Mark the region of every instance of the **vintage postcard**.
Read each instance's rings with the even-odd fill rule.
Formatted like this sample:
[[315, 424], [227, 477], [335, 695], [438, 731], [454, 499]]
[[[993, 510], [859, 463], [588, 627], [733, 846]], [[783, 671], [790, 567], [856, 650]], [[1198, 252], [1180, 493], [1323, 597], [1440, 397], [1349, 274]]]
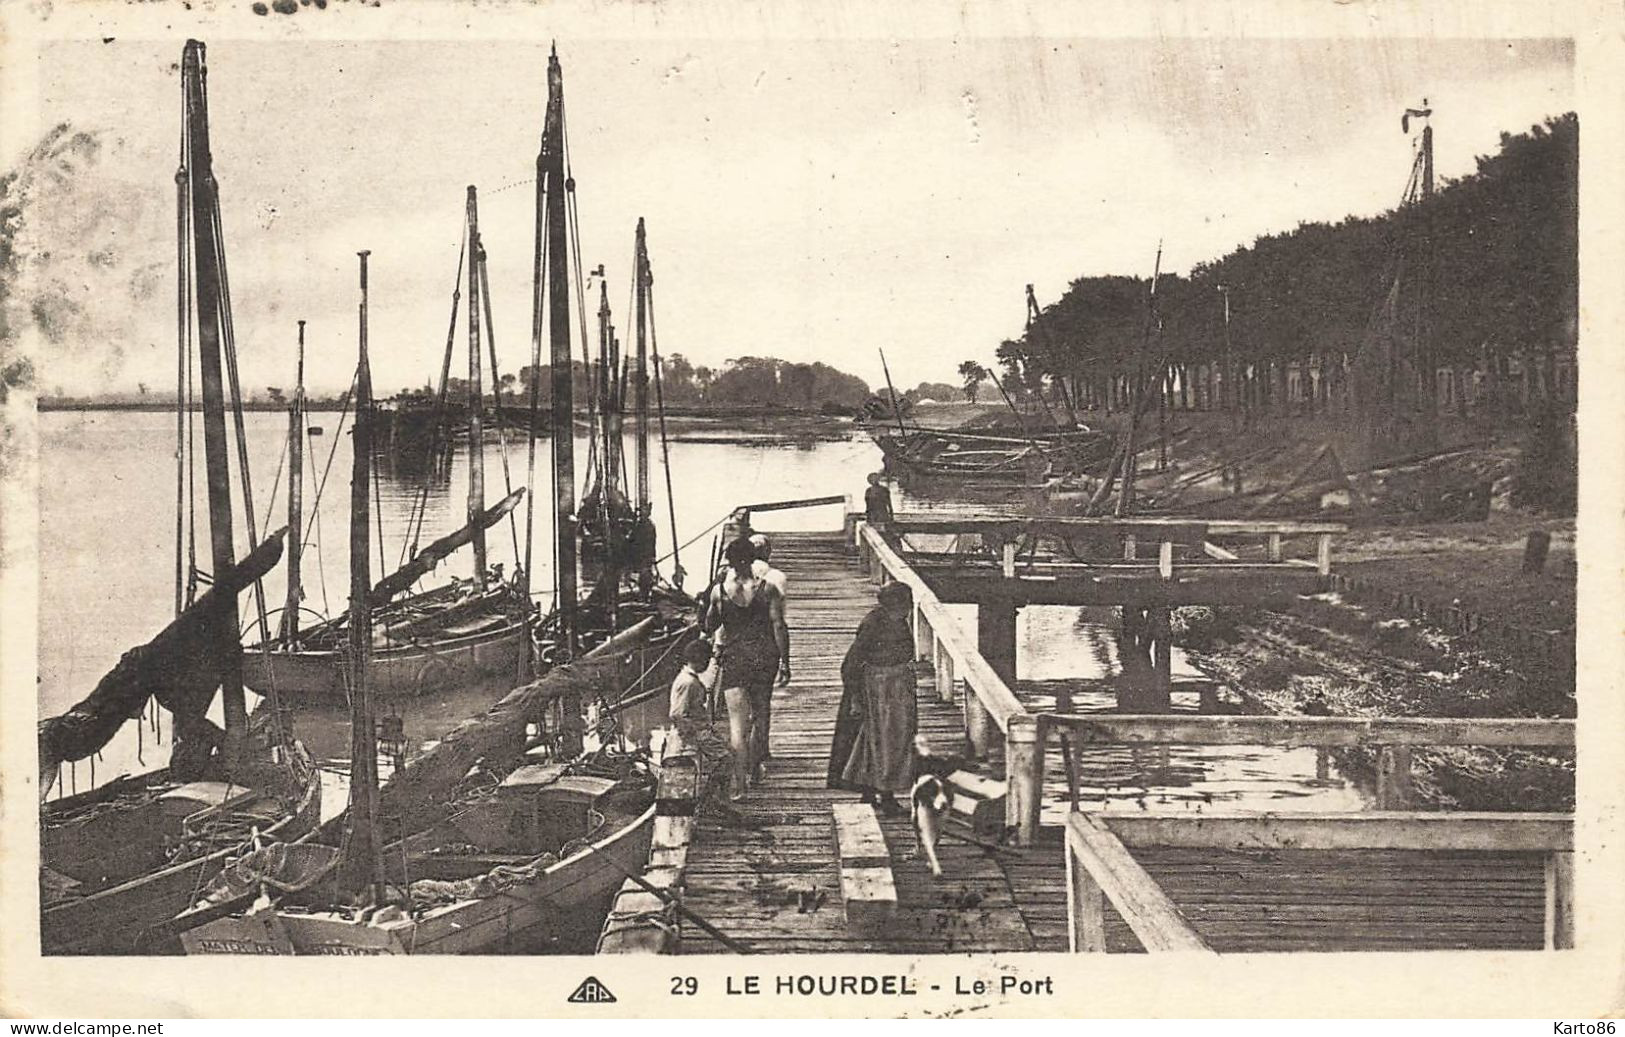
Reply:
[[3, 467], [0, 1014], [44, 1018], [551, 1016], [1505, 1016], [1585, 1022], [1623, 1008], [1621, 578], [1621, 15], [1580, 3], [846, 4], [15, 0], [1, 8], [0, 357]]

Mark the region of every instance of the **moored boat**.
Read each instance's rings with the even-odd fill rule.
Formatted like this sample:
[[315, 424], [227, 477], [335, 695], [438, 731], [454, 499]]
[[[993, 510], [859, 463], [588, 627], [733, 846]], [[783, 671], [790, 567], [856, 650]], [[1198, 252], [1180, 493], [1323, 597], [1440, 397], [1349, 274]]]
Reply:
[[[64, 714], [40, 721], [38, 736], [42, 796], [61, 780], [61, 766], [96, 756], [127, 723], [142, 724], [150, 701], [168, 710], [172, 718], [169, 766], [40, 804], [41, 951], [46, 954], [135, 954], [178, 949], [160, 927], [233, 857], [269, 841], [294, 839], [309, 833], [320, 819], [321, 779], [303, 746], [293, 739], [276, 704], [250, 720], [241, 679], [238, 595], [252, 587], [260, 599], [260, 579], [283, 558], [284, 529], [261, 540], [253, 522], [250, 483], [243, 457], [242, 406], [235, 379], [236, 363], [217, 193], [210, 156], [203, 44], [189, 40], [180, 61], [184, 108], [181, 170], [176, 179], [180, 221], [179, 390], [189, 384], [193, 348], [199, 356], [212, 571], [200, 596], [195, 534], [188, 552], [184, 502], [193, 459], [185, 393], [177, 391], [176, 616], [152, 640], [127, 652], [89, 695]], [[252, 551], [242, 559], [235, 557], [227, 427], [227, 373], [239, 447], [239, 470]], [[224, 728], [207, 718], [218, 689]]]

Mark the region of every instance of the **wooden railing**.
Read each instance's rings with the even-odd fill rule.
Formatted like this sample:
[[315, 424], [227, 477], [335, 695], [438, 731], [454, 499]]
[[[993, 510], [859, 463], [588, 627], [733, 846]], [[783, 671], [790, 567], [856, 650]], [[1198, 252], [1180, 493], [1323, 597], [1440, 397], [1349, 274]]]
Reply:
[[999, 743], [1003, 742], [1007, 775], [1022, 777], [1009, 783], [1006, 800], [1007, 824], [1020, 830], [1028, 846], [1036, 834], [1042, 791], [1041, 779], [1033, 782], [1030, 775], [1042, 773], [1042, 748], [1036, 716], [1028, 712], [1012, 690], [979, 653], [974, 637], [967, 635], [927, 583], [892, 549], [883, 536], [860, 519], [853, 523], [853, 538], [873, 582], [882, 583], [889, 579], [909, 586], [913, 596], [911, 614], [917, 657], [933, 662], [937, 695], [943, 703], [955, 701], [957, 682], [963, 680], [970, 693], [960, 697], [966, 737], [975, 755], [984, 756]]
[[[1015, 576], [1018, 542], [1042, 537], [1063, 542], [1087, 534], [1110, 534], [1122, 540], [1124, 563], [1141, 559], [1141, 544], [1157, 544], [1157, 564], [1163, 579], [1171, 579], [1176, 565], [1186, 567], [1203, 563], [1175, 562], [1175, 547], [1183, 545], [1201, 549], [1208, 558], [1223, 562], [1239, 563], [1238, 555], [1209, 541], [1210, 537], [1223, 539], [1244, 538], [1262, 540], [1267, 563], [1312, 566], [1322, 575], [1329, 574], [1333, 536], [1348, 531], [1345, 524], [1331, 522], [1280, 520], [1145, 518], [1075, 517], [1017, 519], [905, 516], [893, 522], [888, 529], [903, 537], [911, 533], [939, 535], [974, 534], [999, 551], [1004, 576]], [[1284, 559], [1284, 542], [1288, 537], [1314, 536], [1316, 540], [1316, 561]]]
[[1573, 819], [1568, 815], [1543, 813], [1387, 812], [1349, 813], [1126, 815], [1073, 812], [1067, 819], [1065, 850], [1071, 950], [1105, 951], [1104, 902], [1108, 899], [1148, 951], [1205, 950], [1208, 946], [1129, 851], [1139, 848], [1310, 850], [1385, 850], [1483, 852], [1535, 852], [1545, 854], [1545, 942], [1549, 950], [1574, 946], [1573, 861]]

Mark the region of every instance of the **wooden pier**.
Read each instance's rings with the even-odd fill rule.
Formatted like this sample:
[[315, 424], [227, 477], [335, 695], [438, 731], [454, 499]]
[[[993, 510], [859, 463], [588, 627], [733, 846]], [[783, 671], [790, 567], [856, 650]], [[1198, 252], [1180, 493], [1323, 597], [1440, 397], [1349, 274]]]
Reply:
[[[768, 779], [737, 805], [737, 820], [703, 816], [681, 824], [680, 844], [657, 845], [651, 871], [663, 888], [680, 889], [682, 904], [751, 952], [1160, 951], [1360, 950], [1572, 947], [1572, 818], [1566, 815], [1419, 813], [1408, 810], [1408, 747], [1433, 744], [1573, 746], [1573, 722], [1198, 716], [1069, 715], [1031, 711], [951, 617], [927, 578], [911, 565], [897, 539], [849, 520], [845, 533], [799, 533], [774, 536], [774, 563], [790, 577], [793, 682], [775, 693]], [[996, 847], [945, 836], [938, 848], [944, 875], [935, 878], [915, 852], [913, 825], [906, 819], [881, 819], [884, 854], [841, 846], [833, 808], [858, 797], [825, 788], [828, 751], [841, 694], [839, 662], [880, 581], [903, 580], [914, 589], [920, 731], [936, 754], [977, 756], [1007, 786], [1005, 839]], [[1381, 811], [1346, 814], [1080, 812], [1075, 800], [1066, 825], [1040, 827], [1043, 762], [1051, 741], [1075, 755], [1101, 744], [1373, 745], [1383, 747]], [[725, 945], [629, 884], [600, 944], [605, 952], [725, 953]], [[889, 867], [896, 907], [843, 904], [843, 866]], [[1245, 581], [1260, 567], [1206, 543], [1202, 585], [1211, 586], [1210, 562], [1238, 561]], [[1314, 562], [1264, 579], [1298, 581], [1324, 573], [1329, 550], [1322, 539]], [[1170, 549], [1162, 547], [1159, 567], [1135, 566], [1135, 578], [1169, 580]], [[1277, 535], [1263, 529], [1270, 563], [1286, 569]], [[1019, 579], [1008, 554], [990, 579]]]

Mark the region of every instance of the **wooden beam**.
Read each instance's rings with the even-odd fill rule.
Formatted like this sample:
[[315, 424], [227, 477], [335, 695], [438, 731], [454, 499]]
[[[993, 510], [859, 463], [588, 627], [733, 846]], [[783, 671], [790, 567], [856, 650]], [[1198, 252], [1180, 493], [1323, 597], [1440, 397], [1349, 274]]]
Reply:
[[1170, 517], [1119, 518], [1108, 516], [1049, 517], [1028, 519], [948, 517], [923, 513], [903, 513], [896, 517], [890, 528], [899, 533], [965, 533], [1001, 535], [1005, 540], [1024, 533], [1050, 534], [1089, 531], [1136, 531], [1151, 536], [1160, 536], [1169, 529], [1178, 527], [1203, 528], [1209, 533], [1224, 536], [1250, 536], [1276, 533], [1286, 536], [1345, 533], [1349, 530], [1345, 523], [1326, 521], [1259, 519], [1212, 519], [1204, 521]]
[[896, 915], [897, 891], [888, 847], [873, 807], [864, 803], [839, 802], [831, 805], [840, 885], [847, 925], [859, 931], [872, 930], [883, 925]]
[[[1149, 952], [1212, 952], [1165, 893], [1133, 857], [1100, 816], [1074, 812], [1067, 817], [1065, 837], [1068, 857], [1085, 871]], [[1069, 912], [1072, 929], [1086, 945], [1098, 942], [1103, 950], [1103, 928], [1095, 929], [1090, 902], [1092, 892], [1086, 887], [1074, 893], [1069, 889]], [[1075, 870], [1068, 866], [1069, 881]]]
[[1512, 813], [1375, 811], [1358, 813], [1340, 812], [1201, 814], [1113, 814], [1105, 818], [1111, 830], [1126, 846], [1202, 849], [1353, 850], [1359, 849], [1483, 851], [1490, 852], [1572, 852], [1573, 816], [1566, 814], [1527, 812]]
[[1502, 746], [1573, 747], [1576, 722], [1558, 719], [1484, 719], [1416, 718], [1380, 719], [1333, 717], [1224, 716], [1043, 714], [1045, 724], [1070, 731], [1074, 741], [1083, 744], [1139, 744], [1180, 743], [1200, 745], [1343, 746]]
[[1042, 566], [1006, 581], [991, 571], [959, 571], [939, 566], [919, 568], [929, 578], [940, 601], [959, 603], [999, 602], [1017, 605], [1104, 605], [1265, 604], [1319, 591], [1322, 581], [1312, 565], [1234, 563], [1226, 565], [1179, 564], [1170, 580], [1161, 578], [1155, 561], [1132, 567], [1125, 563], [1090, 569], [1077, 568], [1063, 577], [1051, 574]]

